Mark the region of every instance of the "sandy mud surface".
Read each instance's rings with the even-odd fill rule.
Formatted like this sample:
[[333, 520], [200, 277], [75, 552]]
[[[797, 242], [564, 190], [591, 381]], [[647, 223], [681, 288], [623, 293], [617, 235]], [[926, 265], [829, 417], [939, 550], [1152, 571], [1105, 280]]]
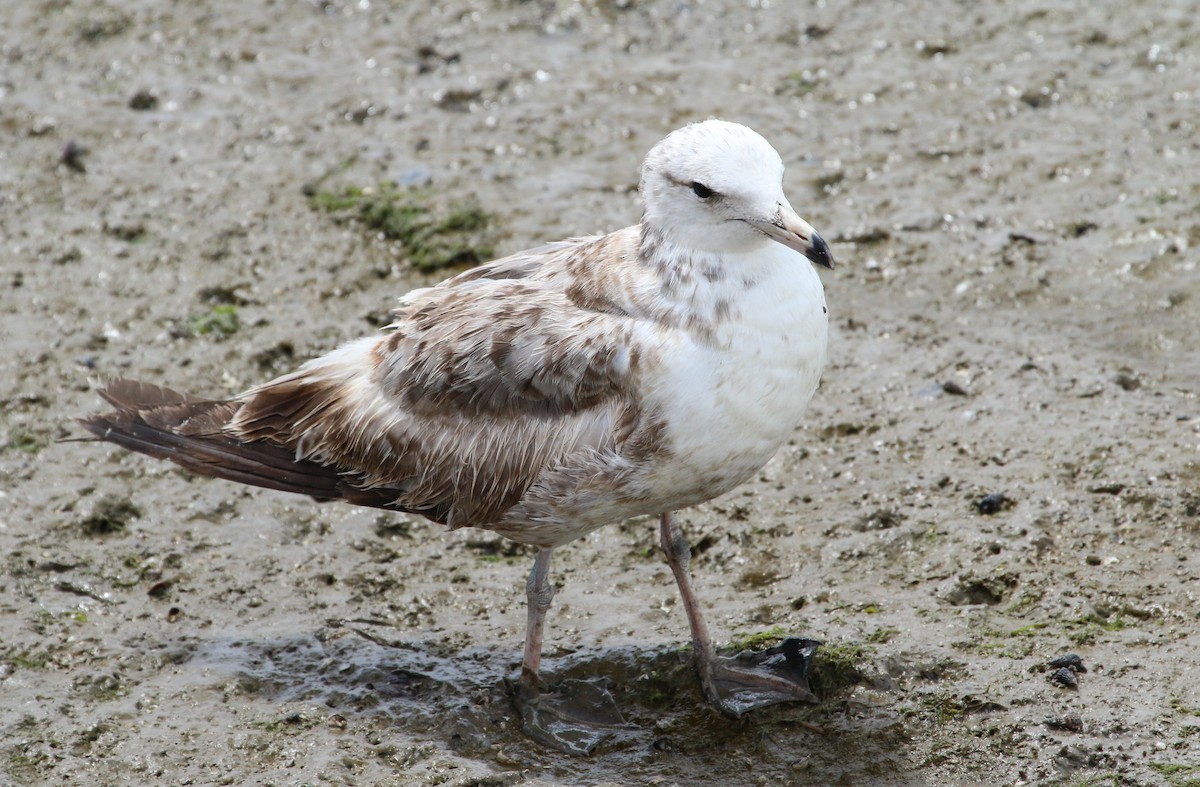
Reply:
[[[1191, 2], [790, 2], [758, 0], [484, 0], [276, 3], [31, 0], [6, 6], [0, 48], [0, 784], [943, 784], [1186, 785], [1200, 780], [1200, 271], [1200, 34]], [[705, 708], [687, 666], [687, 627], [649, 519], [607, 528], [559, 552], [546, 667], [551, 676], [607, 676], [631, 724], [588, 760], [544, 750], [519, 734], [505, 685], [519, 663], [528, 554], [487, 534], [204, 480], [104, 445], [59, 441], [80, 434], [72, 419], [99, 407], [90, 379], [124, 374], [211, 396], [229, 395], [381, 325], [397, 294], [441, 275], [415, 273], [412, 249], [335, 203], [392, 182], [439, 211], [482, 211], [491, 222], [457, 249], [504, 252], [636, 222], [637, 165], [650, 145], [677, 125], [715, 115], [753, 125], [782, 152], [792, 204], [829, 239], [840, 266], [824, 276], [832, 321], [831, 362], [805, 425], [753, 484], [681, 516], [695, 545], [695, 581], [720, 640], [760, 645], [789, 632], [821, 639], [818, 707], [780, 707], [731, 722]], [[1058, 673], [1045, 663], [1071, 652], [1087, 671]]]

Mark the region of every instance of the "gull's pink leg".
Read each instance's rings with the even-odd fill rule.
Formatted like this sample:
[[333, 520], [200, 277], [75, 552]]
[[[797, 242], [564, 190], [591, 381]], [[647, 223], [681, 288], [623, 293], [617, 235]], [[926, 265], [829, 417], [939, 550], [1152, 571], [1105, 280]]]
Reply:
[[527, 618], [527, 628], [520, 681], [521, 690], [531, 696], [536, 695], [539, 690], [539, 675], [545, 618], [554, 596], [554, 587], [549, 581], [549, 569], [552, 549], [540, 549], [526, 583], [526, 590], [528, 603]]
[[528, 621], [521, 672], [515, 699], [521, 714], [523, 730], [535, 740], [573, 754], [589, 754], [618, 728], [625, 724], [602, 679], [566, 680], [544, 694], [540, 686], [540, 667], [545, 619], [555, 594], [553, 586], [549, 580], [551, 549], [543, 548], [538, 553], [527, 581]]
[[675, 577], [691, 629], [694, 661], [706, 699], [728, 715], [736, 717], [749, 710], [781, 702], [794, 701], [817, 701], [808, 686], [806, 673], [812, 654], [819, 642], [790, 638], [779, 646], [756, 654], [742, 655], [731, 659], [719, 658], [716, 653], [689, 577], [690, 546], [670, 512], [661, 515], [660, 536], [667, 561]]
[[690, 556], [690, 545], [675, 521], [672, 513], [668, 512], [661, 515], [660, 534], [662, 548], [677, 583], [692, 634], [693, 658], [699, 674], [704, 694], [710, 702], [719, 702], [719, 695], [714, 684], [712, 665], [715, 655], [710, 636], [689, 576]]

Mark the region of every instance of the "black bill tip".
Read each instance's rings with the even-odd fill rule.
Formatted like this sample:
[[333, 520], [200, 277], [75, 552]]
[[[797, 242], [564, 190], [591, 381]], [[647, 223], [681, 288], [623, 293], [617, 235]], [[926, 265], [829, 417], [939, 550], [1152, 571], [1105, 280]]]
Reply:
[[812, 263], [831, 269], [834, 267], [834, 261], [828, 245], [822, 237], [817, 233], [813, 231], [808, 249], [806, 250], [805, 255]]

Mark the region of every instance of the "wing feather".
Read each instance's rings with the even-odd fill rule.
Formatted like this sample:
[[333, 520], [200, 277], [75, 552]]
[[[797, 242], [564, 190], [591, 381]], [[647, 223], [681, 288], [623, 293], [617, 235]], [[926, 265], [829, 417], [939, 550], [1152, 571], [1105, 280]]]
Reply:
[[616, 452], [619, 435], [637, 415], [639, 368], [644, 348], [636, 321], [579, 307], [552, 281], [503, 272], [524, 270], [524, 264], [494, 268], [489, 276], [467, 276], [408, 295], [387, 334], [350, 343], [296, 371], [248, 392], [228, 429], [242, 440], [266, 440], [294, 451], [297, 461], [315, 460], [361, 480], [362, 487], [395, 493], [395, 507], [426, 514], [454, 526], [487, 524], [501, 517], [549, 467], [560, 467], [575, 452]]

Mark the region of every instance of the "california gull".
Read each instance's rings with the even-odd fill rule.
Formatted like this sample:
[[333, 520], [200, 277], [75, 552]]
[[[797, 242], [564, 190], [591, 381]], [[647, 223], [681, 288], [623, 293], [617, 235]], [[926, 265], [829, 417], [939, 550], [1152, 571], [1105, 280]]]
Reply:
[[706, 699], [729, 716], [781, 701], [812, 700], [805, 673], [815, 642], [792, 639], [764, 653], [727, 659], [716, 654], [689, 578], [689, 547], [671, 512], [714, 498], [752, 478], [792, 434], [817, 387], [826, 358], [827, 316], [822, 285], [812, 264], [833, 267], [828, 245], [784, 198], [782, 159], [767, 141], [746, 126], [712, 119], [676, 130], [652, 148], [641, 169], [642, 223], [606, 235], [566, 240], [503, 258], [401, 297], [391, 325], [379, 335], [358, 339], [229, 400], [202, 399], [147, 383], [116, 379], [99, 392], [116, 410], [81, 420], [94, 437], [212, 476], [267, 488], [418, 514], [451, 528], [480, 527], [539, 549], [527, 583], [528, 625], [517, 698], [526, 731], [540, 740], [572, 750], [589, 751], [598, 739], [571, 698], [540, 689], [539, 675], [544, 619], [554, 593], [548, 572], [553, 549], [602, 526], [640, 515], [659, 514], [661, 543], [680, 590], [691, 629], [694, 660]]

